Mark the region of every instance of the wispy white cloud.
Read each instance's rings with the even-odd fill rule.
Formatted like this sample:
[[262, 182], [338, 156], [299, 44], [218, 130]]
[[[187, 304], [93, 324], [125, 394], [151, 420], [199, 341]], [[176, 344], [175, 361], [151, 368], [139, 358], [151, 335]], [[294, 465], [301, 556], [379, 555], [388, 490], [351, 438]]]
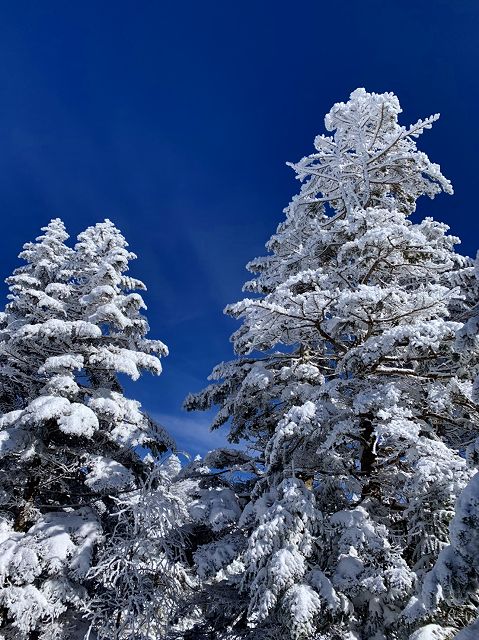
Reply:
[[178, 448], [193, 457], [198, 454], [202, 456], [211, 450], [220, 447], [226, 446], [230, 447], [235, 446], [228, 443], [226, 438], [227, 428], [225, 427], [212, 431], [210, 429], [211, 417], [199, 416], [196, 414], [175, 415], [162, 413], [155, 413], [151, 416], [164, 427], [177, 443]]

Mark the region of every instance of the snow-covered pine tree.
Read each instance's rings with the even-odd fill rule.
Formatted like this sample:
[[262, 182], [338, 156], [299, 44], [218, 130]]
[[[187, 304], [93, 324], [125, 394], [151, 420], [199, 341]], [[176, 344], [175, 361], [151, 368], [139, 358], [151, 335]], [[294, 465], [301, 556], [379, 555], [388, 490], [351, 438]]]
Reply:
[[73, 252], [66, 244], [68, 237], [63, 222], [59, 219], [54, 219], [41, 230], [45, 233], [38, 237], [35, 242], [26, 243], [19, 257], [27, 263], [17, 269], [6, 281], [10, 288], [10, 301], [0, 319], [0, 382], [1, 388], [0, 407], [3, 412], [23, 407], [30, 398], [36, 397], [44, 383], [43, 377], [38, 371], [45, 358], [44, 344], [40, 347], [36, 338], [33, 339], [20, 330], [25, 325], [35, 325], [53, 318], [67, 319], [66, 304], [71, 292], [69, 283], [70, 275], [70, 263]]
[[[129, 260], [135, 256], [126, 250], [126, 241], [110, 222], [105, 222], [82, 233], [74, 253], [63, 245], [66, 235], [61, 221], [54, 220], [35, 244], [26, 245], [22, 257], [28, 261], [9, 280], [11, 295], [2, 320], [2, 389], [6, 411], [0, 418], [1, 497], [0, 542], [0, 633], [7, 640], [61, 640], [83, 638], [91, 623], [84, 615], [88, 606], [95, 625], [99, 617], [93, 614], [95, 603], [114, 588], [114, 583], [105, 586], [92, 571], [94, 554], [110, 541], [118, 521], [122, 494], [141, 489], [152, 463], [141, 459], [138, 448], [148, 446], [155, 455], [172, 444], [165, 432], [143, 413], [139, 403], [124, 396], [117, 373], [125, 373], [136, 380], [143, 369], [158, 374], [162, 370], [157, 356], [167, 354], [164, 344], [144, 338], [149, 327], [140, 312], [144, 305], [140, 296], [128, 290], [138, 288], [140, 282], [126, 277]], [[108, 613], [114, 617], [118, 633], [110, 630], [106, 637], [101, 624], [91, 629], [90, 638], [133, 638], [121, 632], [124, 618], [132, 614], [120, 599], [120, 607]], [[87, 259], [91, 270], [85, 274], [86, 246], [94, 249]]]
[[107, 420], [122, 420], [122, 426], [113, 429], [113, 436], [119, 446], [131, 448], [138, 446], [148, 447], [155, 452], [155, 443], [172, 445], [165, 431], [139, 410], [139, 402], [125, 398], [117, 374], [124, 374], [136, 381], [143, 369], [159, 376], [162, 370], [159, 357], [169, 354], [166, 346], [160, 341], [145, 338], [150, 328], [141, 310], [146, 308], [142, 297], [137, 291], [147, 289], [140, 280], [127, 276], [128, 263], [137, 256], [128, 250], [126, 240], [111, 221], [105, 220], [79, 234], [75, 250], [74, 287], [79, 303], [76, 311], [78, 318], [101, 331], [101, 338], [88, 344], [87, 353], [83, 354], [83, 371], [88, 381], [90, 398], [87, 404], [100, 416], [104, 414]]
[[186, 505], [189, 498], [182, 493], [181, 482], [176, 482], [181, 465], [177, 457], [172, 454], [165, 462], [156, 465], [136, 490], [123, 494], [116, 498], [117, 507], [114, 528], [100, 550], [99, 555], [88, 576], [98, 584], [94, 596], [88, 603], [88, 612], [99, 638], [112, 639], [151, 640], [178, 637], [182, 626], [181, 609], [186, 594], [195, 586], [184, 567], [185, 552], [188, 546], [185, 529], [190, 520]]
[[[458, 640], [474, 640], [479, 632], [479, 475], [479, 440], [474, 429], [464, 439], [464, 449], [469, 464], [476, 472], [458, 498], [455, 507], [455, 513], [450, 525], [450, 544], [442, 549], [432, 569], [423, 579], [420, 597], [411, 601], [407, 614], [414, 618], [423, 617], [453, 619], [461, 631], [457, 636]], [[458, 379], [453, 379], [441, 401], [451, 414], [458, 405], [469, 414], [469, 419], [479, 425], [479, 303], [479, 252], [474, 263], [474, 279], [466, 279], [463, 296], [473, 302], [463, 317], [465, 321], [457, 333], [456, 346], [463, 375]]]
[[412, 630], [400, 614], [415, 591], [418, 577], [430, 568], [448, 539], [447, 529], [455, 500], [471, 475], [458, 451], [477, 428], [466, 407], [443, 405], [443, 397], [454, 398], [450, 388], [460, 386], [461, 368], [455, 352], [455, 334], [461, 324], [450, 319], [451, 308], [457, 315], [464, 305], [457, 283], [471, 264], [453, 251], [458, 239], [447, 234], [447, 226], [427, 218], [417, 224], [409, 220], [419, 196], [453, 192], [450, 183], [416, 146], [416, 138], [437, 120], [437, 115], [405, 128], [398, 123], [399, 103], [393, 93], [374, 94], [358, 88], [347, 103], [336, 104], [324, 120], [330, 135], [316, 137], [314, 153], [293, 166], [303, 187], [285, 210], [286, 218], [267, 245], [271, 255], [251, 262], [248, 268], [259, 275], [244, 288], [258, 295], [226, 308], [228, 313], [243, 323], [232, 339], [239, 358], [214, 369], [212, 386], [186, 400], [189, 410], [220, 405], [214, 427], [230, 421], [230, 440], [245, 439], [264, 467], [241, 519], [235, 549], [224, 554], [225, 564], [205, 586], [232, 590], [237, 612], [217, 632], [218, 637], [272, 638], [289, 636], [296, 640], [404, 640]]

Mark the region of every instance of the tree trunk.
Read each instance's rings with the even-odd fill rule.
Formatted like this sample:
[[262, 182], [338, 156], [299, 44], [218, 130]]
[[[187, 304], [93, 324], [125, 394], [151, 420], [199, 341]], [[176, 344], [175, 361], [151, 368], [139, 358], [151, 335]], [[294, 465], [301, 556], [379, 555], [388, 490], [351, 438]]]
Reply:
[[23, 504], [19, 509], [15, 518], [13, 526], [14, 530], [20, 532], [25, 532], [28, 528], [29, 516], [29, 512], [37, 492], [40, 482], [39, 476], [36, 472], [36, 470], [40, 465], [40, 460], [37, 456], [32, 462], [31, 467], [31, 473], [27, 481], [23, 495]]
[[380, 499], [380, 486], [375, 474], [375, 464], [377, 459], [377, 455], [375, 451], [375, 438], [373, 420], [372, 414], [367, 414], [361, 416], [360, 427], [360, 432], [363, 443], [360, 459], [360, 468], [364, 481], [361, 494], [361, 501], [369, 497]]

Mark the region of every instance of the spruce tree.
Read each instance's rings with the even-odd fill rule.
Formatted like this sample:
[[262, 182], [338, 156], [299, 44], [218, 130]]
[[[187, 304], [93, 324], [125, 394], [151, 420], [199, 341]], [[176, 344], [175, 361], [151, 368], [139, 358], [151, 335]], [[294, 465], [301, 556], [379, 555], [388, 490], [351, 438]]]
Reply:
[[229, 421], [231, 441], [245, 440], [263, 468], [239, 523], [233, 551], [227, 539], [224, 564], [205, 585], [206, 591], [222, 587], [235, 604], [230, 618], [217, 617], [217, 637], [318, 639], [325, 640], [405, 640], [415, 626], [401, 614], [418, 588], [418, 582], [448, 542], [448, 528], [456, 498], [471, 476], [460, 450], [477, 425], [458, 399], [464, 377], [454, 341], [467, 300], [457, 283], [467, 280], [471, 263], [454, 252], [458, 239], [447, 234], [448, 227], [427, 218], [418, 223], [410, 221], [419, 197], [453, 192], [449, 181], [416, 145], [416, 138], [437, 120], [437, 114], [406, 128], [398, 123], [399, 103], [393, 93], [374, 94], [358, 88], [347, 103], [336, 103], [324, 121], [330, 135], [315, 138], [315, 152], [293, 166], [303, 187], [285, 210], [286, 218], [267, 245], [270, 254], [247, 265], [257, 276], [244, 287], [255, 295], [227, 308], [229, 314], [243, 322], [231, 339], [239, 358], [214, 369], [210, 387], [186, 400], [189, 410], [220, 405], [214, 428]]
[[18, 267], [6, 281], [10, 288], [9, 302], [0, 320], [0, 371], [1, 393], [0, 407], [3, 412], [24, 407], [26, 402], [37, 395], [44, 383], [42, 374], [38, 370], [44, 361], [46, 344], [40, 347], [36, 338], [32, 339], [28, 333], [22, 330], [23, 326], [40, 324], [50, 319], [67, 319], [67, 301], [71, 294], [70, 279], [70, 263], [73, 252], [66, 244], [68, 237], [63, 222], [59, 219], [54, 219], [41, 230], [45, 233], [38, 237], [35, 242], [26, 243], [19, 257], [27, 263], [23, 266]]
[[456, 348], [463, 376], [452, 380], [441, 402], [448, 411], [450, 419], [459, 406], [469, 419], [464, 424], [464, 453], [470, 467], [475, 473], [458, 498], [454, 507], [454, 516], [449, 525], [450, 543], [442, 549], [433, 567], [423, 578], [419, 597], [411, 601], [406, 614], [416, 619], [433, 618], [453, 619], [461, 631], [457, 636], [458, 640], [473, 640], [479, 632], [479, 477], [477, 471], [479, 464], [479, 440], [475, 429], [466, 430], [470, 423], [479, 424], [479, 316], [478, 311], [479, 253], [474, 264], [473, 278], [465, 280], [464, 297], [470, 301], [469, 309], [463, 314], [464, 322], [456, 334]]
[[184, 495], [178, 476], [181, 466], [177, 457], [172, 455], [164, 463], [155, 465], [144, 481], [140, 481], [138, 488], [122, 494], [116, 498], [115, 526], [100, 550], [95, 563], [89, 573], [89, 577], [96, 587], [87, 605], [89, 617], [96, 632], [96, 637], [107, 640], [152, 640], [166, 638], [181, 637], [183, 603], [195, 585], [187, 570], [185, 553], [189, 543], [186, 533], [190, 519], [186, 506], [188, 496]]
[[84, 231], [74, 251], [65, 247], [66, 234], [60, 220], [53, 220], [41, 237], [25, 246], [21, 256], [28, 263], [9, 278], [10, 300], [3, 316], [1, 355], [2, 394], [5, 410], [0, 419], [0, 459], [2, 490], [0, 529], [0, 632], [5, 639], [44, 640], [83, 638], [88, 631], [91, 638], [137, 638], [123, 631], [123, 619], [132, 615], [123, 601], [113, 612], [115, 631], [106, 636], [96, 611], [104, 609], [115, 582], [105, 584], [93, 571], [96, 555], [107, 551], [122, 525], [127, 535], [130, 529], [119, 523], [122, 501], [132, 500], [147, 482], [155, 458], [142, 458], [140, 447], [148, 447], [154, 457], [172, 445], [166, 433], [143, 412], [139, 402], [125, 397], [117, 374], [123, 373], [136, 380], [142, 370], [160, 374], [159, 356], [168, 353], [162, 342], [146, 340], [148, 325], [141, 313], [144, 303], [134, 290], [144, 285], [125, 275], [132, 257], [120, 232], [108, 221]]

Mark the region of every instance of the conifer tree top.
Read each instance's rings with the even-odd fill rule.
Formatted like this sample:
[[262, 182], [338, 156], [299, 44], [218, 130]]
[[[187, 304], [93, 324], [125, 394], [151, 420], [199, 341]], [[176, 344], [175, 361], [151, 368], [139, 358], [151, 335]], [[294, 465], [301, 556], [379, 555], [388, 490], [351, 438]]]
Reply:
[[398, 124], [398, 117], [401, 111], [398, 99], [393, 93], [369, 93], [362, 87], [351, 93], [349, 102], [335, 104], [325, 118], [325, 126], [332, 136], [318, 135], [314, 142], [317, 152], [304, 158], [296, 164], [291, 164], [298, 174], [298, 178], [305, 182], [300, 195], [300, 201], [304, 203], [329, 203], [338, 215], [355, 207], [380, 206], [386, 208], [395, 207], [407, 214], [414, 212], [416, 199], [422, 195], [433, 197], [441, 191], [453, 193], [451, 184], [441, 173], [439, 165], [430, 162], [425, 153], [417, 150], [415, 139], [439, 118], [438, 113], [407, 127]]

